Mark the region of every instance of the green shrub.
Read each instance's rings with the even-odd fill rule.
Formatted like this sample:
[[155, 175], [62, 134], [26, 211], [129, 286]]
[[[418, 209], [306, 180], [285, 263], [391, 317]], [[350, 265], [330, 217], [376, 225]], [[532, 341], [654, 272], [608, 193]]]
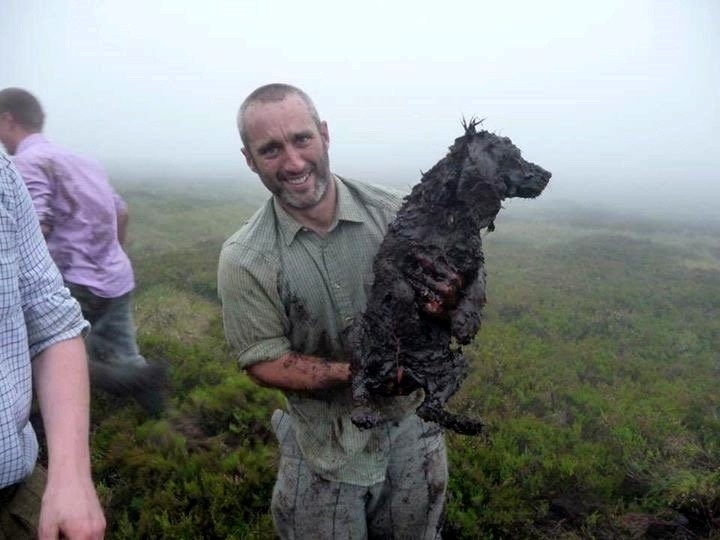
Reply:
[[[665, 226], [565, 216], [564, 221], [499, 219], [497, 232], [487, 236], [488, 300], [483, 328], [465, 352], [472, 366], [469, 376], [449, 407], [486, 420], [486, 432], [475, 439], [448, 433], [450, 476], [445, 538], [642, 538], [653, 520], [663, 521], [671, 538], [719, 538], [720, 534], [720, 401], [717, 391], [720, 310], [720, 234], [694, 231], [692, 236]], [[217, 258], [222, 240], [237, 228], [251, 209], [238, 215], [236, 202], [197, 193], [144, 195], [142, 190], [132, 193], [136, 217], [131, 253], [138, 271], [137, 312], [141, 350], [148, 357], [170, 362], [172, 387], [167, 411], [161, 420], [147, 420], [134, 404], [94, 394], [92, 448], [94, 474], [108, 515], [108, 538], [272, 538], [272, 525], [268, 509], [276, 472], [277, 447], [268, 422], [273, 409], [284, 404], [279, 393], [258, 387], [240, 372], [224, 341], [215, 282]]]

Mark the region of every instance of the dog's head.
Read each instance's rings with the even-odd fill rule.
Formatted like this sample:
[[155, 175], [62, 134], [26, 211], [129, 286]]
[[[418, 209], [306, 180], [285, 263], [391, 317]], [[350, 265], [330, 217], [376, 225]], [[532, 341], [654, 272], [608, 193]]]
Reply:
[[477, 121], [472, 121], [465, 125], [465, 135], [457, 139], [451, 149], [451, 155], [455, 154], [460, 162], [460, 182], [457, 187], [458, 195], [462, 195], [464, 189], [471, 189], [479, 181], [492, 184], [501, 198], [519, 197], [530, 198], [538, 196], [548, 184], [551, 174], [539, 166], [522, 158], [520, 151], [509, 138], [496, 135], [487, 131], [476, 131]]

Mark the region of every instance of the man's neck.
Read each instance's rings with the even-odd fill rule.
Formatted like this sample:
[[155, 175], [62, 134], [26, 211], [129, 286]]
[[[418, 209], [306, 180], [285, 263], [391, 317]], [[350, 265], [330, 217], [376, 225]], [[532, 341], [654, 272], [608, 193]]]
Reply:
[[42, 132], [36, 131], [29, 131], [24, 129], [17, 132], [14, 137], [14, 154], [19, 151], [23, 142], [29, 137], [40, 133]]

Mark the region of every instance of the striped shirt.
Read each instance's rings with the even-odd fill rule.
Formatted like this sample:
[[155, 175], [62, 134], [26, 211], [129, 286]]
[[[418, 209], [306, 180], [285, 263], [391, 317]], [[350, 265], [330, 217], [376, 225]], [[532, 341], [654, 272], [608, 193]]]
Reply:
[[[218, 279], [226, 338], [236, 353], [240, 366], [245, 367], [293, 352], [325, 358], [329, 361], [345, 361], [344, 334], [356, 316], [364, 310], [372, 279], [372, 262], [382, 240], [402, 201], [401, 195], [383, 188], [336, 177], [338, 199], [335, 220], [326, 236], [321, 237], [298, 223], [272, 198], [236, 233], [226, 241], [221, 252]], [[362, 430], [351, 424], [352, 396], [348, 385], [337, 389], [317, 392], [311, 398], [307, 393], [285, 392], [293, 429], [303, 455], [315, 472], [327, 479], [359, 485], [371, 485], [383, 480], [393, 436], [393, 422], [368, 430]], [[421, 390], [410, 395], [387, 399], [383, 411], [387, 417], [399, 419], [414, 411], [422, 401]]]
[[37, 459], [38, 443], [29, 420], [32, 392], [31, 359], [55, 343], [81, 335], [88, 328], [79, 306], [63, 285], [62, 279], [48, 252], [26, 187], [7, 157], [0, 152], [0, 488], [19, 482], [31, 473]]

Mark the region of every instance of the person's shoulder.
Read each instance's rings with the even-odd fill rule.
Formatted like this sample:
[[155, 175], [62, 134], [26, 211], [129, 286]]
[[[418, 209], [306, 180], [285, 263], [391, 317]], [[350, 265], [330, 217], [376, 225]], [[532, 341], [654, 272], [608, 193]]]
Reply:
[[233, 234], [224, 242], [222, 247], [221, 258], [231, 258], [237, 262], [243, 262], [250, 265], [262, 261], [274, 260], [277, 242], [277, 236], [272, 199], [269, 199]]
[[274, 228], [274, 213], [272, 199], [269, 199], [258, 208], [251, 217], [246, 220], [240, 228], [225, 241], [225, 245], [239, 243], [248, 243], [263, 242], [269, 237], [273, 236]]
[[47, 150], [53, 154], [71, 163], [75, 163], [84, 167], [93, 169], [105, 175], [104, 168], [98, 159], [80, 151], [56, 144], [49, 140]]
[[2, 173], [2, 178], [5, 182], [5, 177], [11, 175], [12, 162], [8, 156], [4, 153], [0, 151], [0, 170]]
[[13, 160], [8, 156], [2, 152], [0, 152], [0, 184], [2, 188], [3, 195], [7, 192], [15, 192], [21, 184], [21, 180]]
[[399, 190], [391, 187], [352, 179], [338, 176], [338, 179], [343, 182], [354, 195], [365, 205], [377, 207], [381, 209], [396, 212], [401, 205], [403, 201], [405, 194]]
[[12, 163], [22, 172], [25, 167], [29, 167], [38, 166], [47, 160], [47, 149], [42, 148], [41, 146], [36, 145], [25, 149], [21, 152], [17, 153], [12, 156]]
[[104, 173], [102, 166], [97, 159], [54, 142], [48, 139], [44, 138], [35, 142], [13, 157], [13, 161], [20, 167], [27, 166], [49, 166], [63, 168], [63, 164], [70, 164], [88, 169], [93, 169]]
[[14, 197], [16, 189], [16, 177], [11, 160], [4, 153], [0, 152], [0, 213], [4, 216], [10, 205], [10, 202]]
[[11, 158], [0, 151], [0, 216], [3, 220], [9, 218], [14, 221], [25, 219], [30, 214], [32, 209], [30, 196], [17, 168]]

